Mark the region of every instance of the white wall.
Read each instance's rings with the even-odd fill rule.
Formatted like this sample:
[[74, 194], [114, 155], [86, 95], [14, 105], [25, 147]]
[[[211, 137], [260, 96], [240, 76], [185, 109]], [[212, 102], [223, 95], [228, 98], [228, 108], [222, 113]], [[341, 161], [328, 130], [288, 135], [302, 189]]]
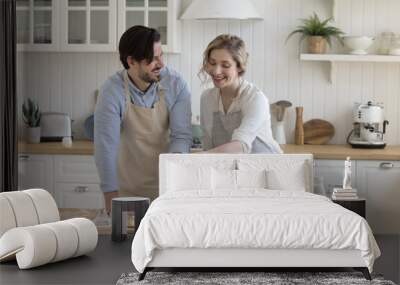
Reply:
[[[181, 35], [182, 43], [182, 53], [165, 55], [165, 62], [179, 71], [187, 81], [191, 89], [193, 97], [193, 115], [199, 114], [199, 99], [202, 87], [197, 75], [200, 66], [202, 53], [209, 41], [220, 33], [232, 33], [241, 36], [247, 44], [250, 55], [250, 60], [246, 77], [266, 93], [271, 103], [283, 99], [291, 101], [294, 106], [304, 106], [304, 121], [313, 118], [320, 118], [333, 122], [337, 133], [331, 143], [345, 143], [345, 138], [352, 126], [351, 113], [353, 102], [363, 102], [374, 100], [385, 103], [386, 117], [390, 122], [387, 132], [387, 139], [390, 144], [400, 144], [400, 122], [398, 112], [400, 105], [400, 64], [390, 63], [339, 63], [337, 67], [337, 81], [333, 84], [328, 83], [329, 63], [299, 62], [299, 50], [297, 38], [293, 38], [285, 45], [285, 38], [299, 23], [298, 19], [307, 17], [314, 11], [324, 18], [332, 15], [332, 0], [253, 0], [265, 17], [264, 21], [206, 21], [202, 22], [192, 21], [183, 22]], [[19, 72], [19, 99], [24, 95], [37, 98], [43, 110], [60, 111], [69, 113], [75, 121], [73, 127], [76, 137], [81, 137], [83, 120], [93, 111], [95, 89], [99, 88], [106, 78], [120, 68], [118, 53], [25, 53], [19, 55], [18, 62]], [[337, 0], [337, 25], [349, 34], [360, 35], [377, 35], [383, 31], [388, 30], [400, 33], [400, 0]], [[295, 117], [293, 107], [286, 118], [288, 140], [292, 141]]]

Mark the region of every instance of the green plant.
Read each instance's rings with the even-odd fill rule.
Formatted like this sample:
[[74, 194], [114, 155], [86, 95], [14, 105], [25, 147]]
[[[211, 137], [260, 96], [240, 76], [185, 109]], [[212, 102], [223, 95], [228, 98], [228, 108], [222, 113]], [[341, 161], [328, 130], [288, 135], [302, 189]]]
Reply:
[[345, 33], [340, 30], [340, 29], [333, 26], [327, 25], [332, 21], [332, 17], [329, 18], [323, 21], [321, 21], [317, 14], [314, 11], [313, 15], [308, 18], [304, 19], [300, 19], [303, 24], [298, 26], [297, 29], [290, 33], [287, 38], [286, 43], [290, 37], [297, 33], [303, 34], [300, 39], [300, 44], [306, 37], [316, 36], [320, 36], [326, 39], [327, 43], [331, 46], [331, 37], [336, 38], [342, 45], [343, 43], [341, 36]]
[[24, 121], [28, 126], [29, 127], [33, 128], [34, 127], [38, 127], [40, 124], [41, 115], [39, 107], [37, 103], [28, 97], [24, 102], [22, 106], [23, 115], [23, 119]]

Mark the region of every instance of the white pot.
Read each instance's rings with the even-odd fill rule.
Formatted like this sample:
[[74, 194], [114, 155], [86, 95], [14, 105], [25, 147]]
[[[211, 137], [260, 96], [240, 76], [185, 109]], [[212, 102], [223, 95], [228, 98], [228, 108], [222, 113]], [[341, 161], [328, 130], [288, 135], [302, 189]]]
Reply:
[[34, 128], [28, 127], [27, 130], [27, 142], [30, 143], [40, 143], [40, 137], [41, 133], [40, 131], [40, 127], [32, 127]]

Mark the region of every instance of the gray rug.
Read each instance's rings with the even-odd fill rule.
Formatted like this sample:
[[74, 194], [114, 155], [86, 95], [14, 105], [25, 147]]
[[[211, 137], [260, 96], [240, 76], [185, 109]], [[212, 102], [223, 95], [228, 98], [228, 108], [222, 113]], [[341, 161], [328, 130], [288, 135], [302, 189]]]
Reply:
[[274, 285], [322, 284], [327, 285], [356, 285], [360, 284], [389, 285], [396, 285], [392, 281], [384, 280], [382, 276], [372, 275], [373, 281], [366, 280], [361, 273], [357, 272], [277, 272], [279, 273], [271, 272], [192, 272], [148, 272], [144, 280], [138, 281], [139, 273], [134, 273], [122, 274], [115, 285], [154, 284], [161, 285], [165, 284], [176, 285], [196, 284], [231, 285], [261, 284]]

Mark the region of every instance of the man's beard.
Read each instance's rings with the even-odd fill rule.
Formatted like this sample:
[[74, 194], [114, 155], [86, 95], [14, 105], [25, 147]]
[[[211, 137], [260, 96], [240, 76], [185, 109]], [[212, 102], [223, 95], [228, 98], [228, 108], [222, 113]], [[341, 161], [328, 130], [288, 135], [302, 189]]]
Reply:
[[150, 83], [150, 84], [155, 82], [159, 82], [160, 80], [160, 75], [157, 75], [155, 79], [153, 75], [153, 77], [149, 75], [149, 74], [145, 72], [142, 72], [139, 74], [139, 78], [145, 82]]

